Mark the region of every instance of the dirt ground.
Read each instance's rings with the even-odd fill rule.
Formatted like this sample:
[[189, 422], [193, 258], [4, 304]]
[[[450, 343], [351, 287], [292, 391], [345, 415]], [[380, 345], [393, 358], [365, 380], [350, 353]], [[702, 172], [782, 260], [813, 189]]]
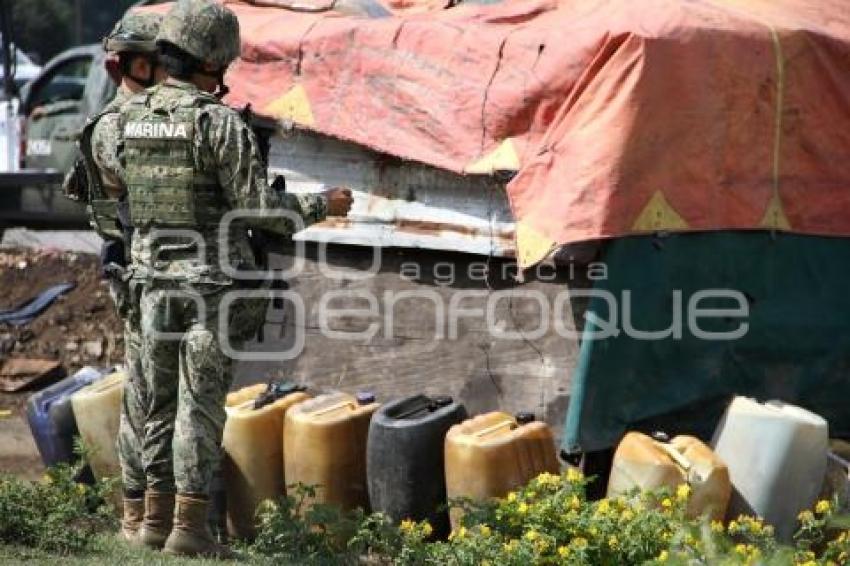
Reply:
[[[17, 327], [0, 323], [0, 360], [8, 358], [34, 358], [60, 361], [69, 376], [85, 365], [105, 368], [121, 363], [123, 352], [123, 337], [121, 323], [114, 311], [107, 284], [99, 277], [98, 258], [92, 255], [53, 250], [0, 249], [0, 310], [17, 307], [29, 301], [42, 291], [56, 284], [73, 281], [77, 286], [55, 302], [30, 324]], [[25, 414], [26, 401], [34, 391], [30, 390], [12, 394], [0, 393], [0, 471], [36, 478], [42, 473], [41, 461], [29, 432]]]

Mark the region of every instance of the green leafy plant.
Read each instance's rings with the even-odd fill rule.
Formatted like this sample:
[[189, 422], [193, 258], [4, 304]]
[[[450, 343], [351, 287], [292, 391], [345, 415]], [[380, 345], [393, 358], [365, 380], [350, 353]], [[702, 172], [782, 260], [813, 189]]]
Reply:
[[312, 564], [339, 564], [356, 562], [356, 553], [349, 549], [348, 542], [354, 538], [365, 519], [362, 511], [344, 512], [338, 506], [310, 503], [316, 497], [316, 487], [296, 484], [288, 487], [288, 495], [274, 502], [270, 501], [263, 502], [258, 510], [259, 526], [258, 535], [251, 549], [254, 553], [287, 563]]
[[93, 486], [76, 482], [82, 464], [74, 465], [61, 465], [50, 468], [39, 482], [28, 481], [6, 475], [0, 475], [0, 543], [27, 546], [61, 555], [81, 552], [90, 549], [97, 534], [115, 526], [114, 512], [107, 502], [107, 495], [113, 489], [114, 481], [98, 481]]
[[525, 486], [501, 499], [486, 503], [455, 502], [456, 507], [464, 512], [462, 522], [444, 542], [425, 543], [426, 524], [401, 523], [404, 542], [395, 562], [402, 564], [448, 564], [453, 565], [502, 564], [524, 566], [532, 564], [601, 565], [662, 564], [715, 565], [834, 565], [850, 563], [850, 532], [838, 530], [834, 503], [819, 501], [814, 509], [800, 514], [800, 528], [793, 547], [778, 545], [771, 526], [757, 518], [741, 516], [727, 524], [706, 519], [689, 519], [685, 513], [691, 489], [685, 484], [673, 492], [666, 490], [630, 493], [623, 496], [590, 502], [585, 497], [586, 478], [572, 469], [562, 475], [542, 474]]

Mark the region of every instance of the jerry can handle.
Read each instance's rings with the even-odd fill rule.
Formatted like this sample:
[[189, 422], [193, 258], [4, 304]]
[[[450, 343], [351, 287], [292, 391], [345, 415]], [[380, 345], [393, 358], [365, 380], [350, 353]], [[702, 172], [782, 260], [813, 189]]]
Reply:
[[512, 430], [517, 428], [516, 422], [513, 420], [505, 420], [501, 422], [490, 426], [481, 430], [475, 432], [474, 435], [476, 437], [483, 437], [488, 435], [496, 431], [507, 427]]
[[344, 400], [339, 402], [311, 413], [313, 415], [319, 416], [327, 414], [342, 408], [347, 407], [351, 409], [355, 409], [356, 405], [348, 400]]
[[681, 453], [669, 444], [659, 442], [658, 444], [681, 468], [687, 472], [692, 466], [691, 462], [686, 459]]

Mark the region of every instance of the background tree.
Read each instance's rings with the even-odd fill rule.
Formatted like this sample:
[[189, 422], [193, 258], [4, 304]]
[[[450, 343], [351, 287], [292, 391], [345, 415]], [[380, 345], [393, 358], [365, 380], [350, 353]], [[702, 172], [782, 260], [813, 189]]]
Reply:
[[55, 55], [72, 46], [97, 42], [103, 37], [130, 6], [134, 4], [136, 0], [12, 0], [12, 30], [13, 40], [22, 51], [36, 53], [42, 64]]

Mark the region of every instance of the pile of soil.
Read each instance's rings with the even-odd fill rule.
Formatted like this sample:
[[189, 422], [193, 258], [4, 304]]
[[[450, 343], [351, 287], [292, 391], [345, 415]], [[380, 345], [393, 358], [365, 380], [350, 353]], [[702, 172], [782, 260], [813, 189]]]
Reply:
[[[27, 325], [17, 327], [0, 323], [0, 358], [34, 358], [60, 361], [70, 376], [85, 365], [105, 368], [121, 363], [123, 358], [123, 338], [122, 323], [116, 314], [109, 292], [108, 283], [100, 278], [97, 256], [61, 251], [46, 250], [2, 249], [0, 253], [0, 310], [18, 307], [32, 299], [45, 289], [61, 283], [74, 282], [77, 287], [60, 297], [40, 315]], [[20, 409], [32, 390], [17, 394], [0, 394], [0, 409]]]

